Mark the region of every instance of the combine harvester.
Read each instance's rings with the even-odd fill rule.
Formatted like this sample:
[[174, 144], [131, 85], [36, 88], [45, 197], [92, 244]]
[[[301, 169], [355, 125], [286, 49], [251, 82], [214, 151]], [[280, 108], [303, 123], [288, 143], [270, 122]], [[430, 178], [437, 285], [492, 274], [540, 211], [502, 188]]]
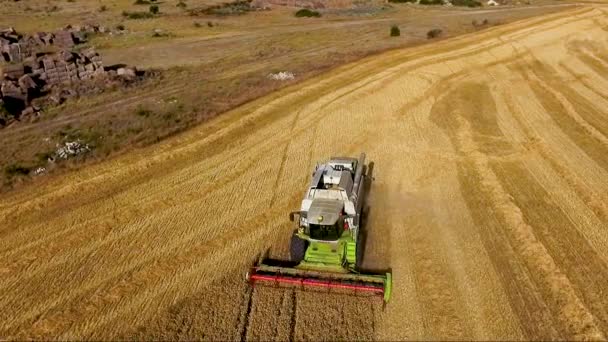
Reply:
[[390, 299], [392, 284], [391, 272], [380, 275], [364, 274], [359, 272], [362, 234], [360, 227], [361, 216], [365, 194], [365, 183], [368, 179], [367, 168], [365, 164], [365, 154], [361, 154], [358, 160], [354, 158], [335, 157], [315, 169], [312, 181], [302, 202], [300, 211], [290, 213], [290, 220], [296, 222], [297, 228], [292, 235], [290, 248], [291, 266], [285, 266], [285, 262], [266, 260], [255, 266], [247, 274], [247, 279], [250, 283], [291, 284], [296, 286], [335, 289], [348, 289], [382, 295], [386, 303]]

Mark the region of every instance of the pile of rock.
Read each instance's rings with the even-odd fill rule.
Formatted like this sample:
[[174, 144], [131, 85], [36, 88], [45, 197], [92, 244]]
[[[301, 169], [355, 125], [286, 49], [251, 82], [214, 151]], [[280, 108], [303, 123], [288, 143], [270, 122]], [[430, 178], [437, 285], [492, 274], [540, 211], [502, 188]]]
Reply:
[[[83, 42], [88, 32], [107, 32], [105, 28], [93, 25], [75, 27], [69, 26], [55, 33], [38, 33], [31, 36], [22, 36], [13, 29], [0, 30], [0, 128], [15, 120], [19, 120], [25, 116], [36, 113], [40, 110], [39, 106], [51, 103], [58, 104], [71, 97], [84, 94], [100, 92], [109, 87], [128, 84], [137, 79], [138, 74], [135, 68], [122, 67], [118, 68], [104, 68], [102, 57], [91, 47], [78, 52], [71, 50], [75, 44]], [[57, 49], [47, 49], [48, 45], [55, 45]]]
[[87, 41], [88, 34], [97, 33], [109, 33], [109, 30], [103, 26], [87, 24], [82, 26], [73, 26], [69, 25], [62, 29], [52, 33], [46, 32], [41, 32], [30, 35], [22, 35], [16, 32], [14, 28], [0, 30], [0, 61], [11, 62], [20, 62], [29, 57], [34, 56], [37, 52], [46, 47], [55, 46], [61, 49], [70, 49], [77, 44], [81, 44]]
[[[281, 6], [301, 8], [318, 9], [335, 9], [352, 8], [356, 7], [357, 1], [353, 0], [252, 0], [251, 5], [254, 8], [259, 8], [268, 9], [273, 6]], [[372, 1], [369, 3], [384, 3], [381, 1]]]
[[39, 75], [42, 80], [51, 85], [60, 83], [85, 79], [89, 79], [105, 72], [103, 66], [102, 58], [94, 49], [90, 48], [79, 53], [75, 53], [64, 50], [57, 54], [45, 56], [34, 61], [34, 66], [39, 67], [36, 69], [32, 69], [33, 73]]
[[27, 57], [24, 61], [0, 66], [0, 98], [8, 111], [18, 115], [21, 111], [25, 111], [30, 104], [32, 99], [50, 90], [51, 87], [58, 84], [90, 79], [106, 73], [100, 55], [93, 49], [88, 49], [78, 53], [63, 50], [58, 53], [47, 54], [37, 57]]
[[65, 30], [61, 30], [55, 33], [40, 32], [30, 36], [24, 36], [16, 32], [13, 28], [0, 30], [0, 52], [1, 56], [0, 61], [17, 63], [23, 61], [29, 57], [35, 56], [37, 52], [50, 46], [56, 46], [59, 48], [70, 49], [76, 44], [86, 41], [85, 36], [77, 37], [73, 32]]

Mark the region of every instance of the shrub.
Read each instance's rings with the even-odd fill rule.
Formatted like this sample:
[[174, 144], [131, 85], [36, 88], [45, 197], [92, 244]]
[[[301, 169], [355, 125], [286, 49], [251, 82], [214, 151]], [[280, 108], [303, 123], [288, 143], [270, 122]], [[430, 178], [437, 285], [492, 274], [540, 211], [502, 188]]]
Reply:
[[120, 24], [116, 26], [116, 29], [120, 31], [124, 31], [125, 30], [125, 26], [122, 24]]
[[137, 0], [133, 3], [136, 5], [149, 5], [150, 3], [150, 1], [146, 0]]
[[149, 7], [149, 11], [150, 13], [155, 15], [159, 13], [159, 6], [157, 5], [153, 5]]
[[443, 1], [441, 0], [420, 0], [419, 3], [419, 4], [424, 5], [442, 5], [443, 3]]
[[138, 106], [136, 110], [136, 115], [143, 117], [149, 117], [149, 116], [154, 113], [150, 110], [141, 106]]
[[17, 164], [12, 164], [5, 167], [4, 171], [6, 176], [10, 177], [17, 176], [24, 176], [28, 175], [31, 171], [31, 168], [23, 165]]
[[296, 17], [321, 17], [321, 14], [318, 12], [313, 10], [307, 9], [299, 9], [295, 14]]
[[218, 5], [215, 5], [204, 8], [194, 10], [190, 10], [190, 15], [218, 15], [222, 16], [231, 15], [242, 15], [252, 10], [251, 3], [250, 5], [251, 0], [237, 0], [232, 2]]
[[427, 39], [432, 39], [438, 37], [440, 34], [441, 36], [442, 30], [440, 29], [433, 29], [427, 32]]
[[103, 12], [107, 11], [107, 7], [104, 5], [102, 5], [98, 10], [99, 12]]
[[212, 27], [215, 25], [210, 21], [208, 21], [207, 24], [208, 27]]
[[476, 0], [453, 0], [451, 1], [454, 6], [458, 6], [475, 7], [480, 7], [482, 6], [481, 2], [480, 2]]
[[180, 0], [177, 4], [176, 7], [181, 8], [183, 9], [187, 7], [187, 4], [184, 2]]
[[122, 15], [130, 19], [146, 19], [151, 18], [155, 15], [149, 12], [131, 12], [123, 11]]
[[0, 103], [0, 127], [5, 125], [9, 120], [10, 114], [5, 108], [3, 103], [1, 101]]
[[203, 26], [199, 23], [199, 22], [195, 22], [193, 23], [194, 27], [199, 28]]
[[400, 30], [398, 26], [396, 25], [392, 25], [390, 29], [390, 35], [391, 37], [395, 37], [400, 36]]
[[389, 0], [390, 3], [416, 3], [416, 0]]

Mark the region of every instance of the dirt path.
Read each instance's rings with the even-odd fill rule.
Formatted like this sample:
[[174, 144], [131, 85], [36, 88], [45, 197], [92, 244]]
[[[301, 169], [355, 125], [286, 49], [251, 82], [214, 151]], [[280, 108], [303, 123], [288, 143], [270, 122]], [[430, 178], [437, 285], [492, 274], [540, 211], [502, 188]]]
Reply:
[[[395, 51], [357, 62], [253, 102], [173, 139], [4, 198], [0, 203], [0, 337], [8, 338], [109, 339], [123, 338], [154, 339], [406, 339], [606, 339], [608, 332], [608, 143], [608, 8], [597, 5], [588, 6], [527, 20], [417, 48]], [[242, 280], [243, 272], [269, 246], [283, 254], [291, 229], [286, 213], [295, 207], [316, 161], [334, 154], [355, 154], [364, 150], [375, 164], [365, 264], [371, 267], [392, 267], [395, 285], [393, 299], [385, 309], [376, 299], [272, 289], [249, 289]]]

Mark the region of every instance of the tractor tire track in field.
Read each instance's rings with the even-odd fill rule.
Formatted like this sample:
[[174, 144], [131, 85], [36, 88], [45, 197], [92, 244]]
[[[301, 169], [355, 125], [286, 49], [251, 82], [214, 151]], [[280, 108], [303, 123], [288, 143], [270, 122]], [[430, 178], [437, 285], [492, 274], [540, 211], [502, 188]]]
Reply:
[[[277, 340], [393, 340], [409, 339], [500, 340], [606, 339], [608, 335], [608, 103], [608, 42], [605, 38], [608, 16], [604, 5], [590, 4], [557, 13], [520, 21], [418, 47], [387, 52], [342, 67], [254, 101], [163, 142], [57, 178], [41, 186], [6, 195], [0, 200], [0, 335], [4, 339]], [[285, 255], [293, 227], [286, 214], [297, 207], [315, 162], [333, 155], [354, 154], [364, 150], [375, 167], [366, 222], [365, 268], [392, 270], [394, 282], [392, 301], [384, 306], [380, 297], [279, 287], [249, 287], [243, 278], [250, 265], [266, 250]], [[176, 83], [170, 91], [183, 91]]]

